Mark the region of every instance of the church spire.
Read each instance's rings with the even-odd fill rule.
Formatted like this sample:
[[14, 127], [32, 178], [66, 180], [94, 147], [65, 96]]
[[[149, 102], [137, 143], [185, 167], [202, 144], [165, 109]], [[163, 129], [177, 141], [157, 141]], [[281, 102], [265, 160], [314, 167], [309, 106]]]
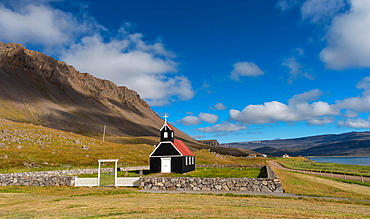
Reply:
[[168, 124], [167, 123], [167, 118], [169, 117], [166, 113], [163, 117], [165, 118], [165, 123], [161, 129], [160, 131], [161, 135], [161, 142], [169, 141], [174, 142], [174, 131], [170, 125]]

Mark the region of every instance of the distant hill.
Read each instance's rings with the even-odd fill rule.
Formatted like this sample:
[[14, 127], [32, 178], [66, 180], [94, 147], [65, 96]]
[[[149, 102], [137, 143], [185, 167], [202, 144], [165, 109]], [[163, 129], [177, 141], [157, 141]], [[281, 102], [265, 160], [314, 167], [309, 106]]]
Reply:
[[299, 155], [306, 156], [337, 156], [360, 155], [370, 155], [370, 132], [366, 132], [352, 132], [340, 134], [322, 135], [291, 139], [270, 140], [246, 142], [240, 142], [221, 144], [224, 147], [241, 148], [249, 150], [253, 150], [262, 153], [275, 156], [281, 156], [285, 153], [295, 156]]

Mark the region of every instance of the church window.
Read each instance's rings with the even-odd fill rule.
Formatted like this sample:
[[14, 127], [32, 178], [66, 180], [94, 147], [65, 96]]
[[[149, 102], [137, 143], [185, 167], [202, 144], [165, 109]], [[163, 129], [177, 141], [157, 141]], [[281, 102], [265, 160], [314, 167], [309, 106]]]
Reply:
[[164, 138], [168, 138], [168, 132], [164, 132]]

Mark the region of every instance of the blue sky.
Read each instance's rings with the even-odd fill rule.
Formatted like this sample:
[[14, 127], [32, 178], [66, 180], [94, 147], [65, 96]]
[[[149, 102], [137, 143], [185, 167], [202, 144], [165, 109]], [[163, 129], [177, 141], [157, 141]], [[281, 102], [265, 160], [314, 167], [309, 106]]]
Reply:
[[37, 50], [69, 64], [82, 72], [87, 72], [97, 77], [110, 80], [119, 85], [124, 85], [138, 92], [159, 116], [169, 115], [168, 121], [196, 139], [216, 139], [221, 143], [307, 136], [369, 130], [370, 88], [370, 0], [222, 0], [202, 1], [138, 0], [134, 1], [118, 0], [65, 1], [61, 0], [22, 0], [18, 1], [0, 0], [0, 41], [5, 42], [21, 43], [30, 49]]

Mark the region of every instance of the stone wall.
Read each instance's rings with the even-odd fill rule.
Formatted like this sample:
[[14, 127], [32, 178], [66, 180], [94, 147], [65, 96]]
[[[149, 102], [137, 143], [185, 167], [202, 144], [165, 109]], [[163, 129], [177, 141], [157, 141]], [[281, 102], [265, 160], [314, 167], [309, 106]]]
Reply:
[[206, 178], [184, 177], [146, 177], [140, 178], [140, 188], [147, 190], [172, 190], [187, 191], [191, 190], [196, 191], [230, 191], [253, 192], [263, 192], [267, 193], [272, 192], [277, 192], [282, 193], [283, 191], [281, 183], [278, 177], [269, 166], [262, 166], [218, 165], [205, 165], [201, 167], [265, 167], [267, 174], [267, 178]]
[[75, 177], [71, 176], [51, 176], [41, 175], [31, 174], [28, 176], [24, 176], [20, 177], [19, 175], [15, 174], [1, 174], [0, 177], [0, 186], [74, 186], [75, 182]]
[[[82, 169], [60, 170], [50, 171], [28, 172], [10, 173], [4, 174], [0, 174], [0, 186], [11, 186], [15, 185], [30, 186], [75, 186], [75, 176], [82, 174], [90, 174], [97, 173], [99, 169], [95, 168], [93, 169]], [[123, 167], [119, 169], [122, 171], [141, 170], [145, 169], [149, 169], [149, 166], [144, 166], [140, 167]], [[108, 172], [113, 171], [113, 168], [101, 168], [101, 172]]]
[[140, 187], [145, 190], [172, 190], [187, 191], [191, 190], [196, 191], [222, 191], [261, 192], [269, 193], [272, 192], [283, 192], [280, 181], [275, 179], [261, 178], [205, 178], [183, 177], [144, 177], [140, 179]]

